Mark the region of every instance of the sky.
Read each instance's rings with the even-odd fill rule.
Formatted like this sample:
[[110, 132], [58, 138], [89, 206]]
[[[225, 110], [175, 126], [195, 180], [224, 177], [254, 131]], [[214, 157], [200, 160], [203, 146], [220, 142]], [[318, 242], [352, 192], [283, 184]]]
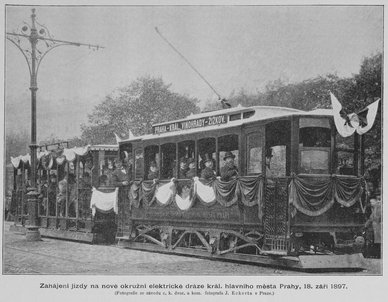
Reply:
[[[38, 75], [37, 110], [37, 133], [38, 141], [51, 136], [66, 138], [80, 135], [80, 123], [87, 123], [87, 116], [106, 96], [119, 87], [124, 87], [143, 75], [162, 77], [165, 83], [170, 84], [172, 91], [197, 98], [203, 103], [207, 101], [216, 101], [218, 97], [192, 69], [161, 38], [155, 31], [155, 27], [194, 65], [221, 96], [226, 97], [243, 89], [248, 92], [261, 91], [268, 82], [279, 79], [292, 83], [331, 73], [344, 77], [358, 73], [363, 58], [383, 51], [383, 6], [115, 6], [84, 6], [62, 7], [36, 6], [37, 21], [48, 28], [52, 36], [56, 39], [99, 45], [105, 47], [96, 51], [87, 47], [61, 46], [51, 51], [43, 58]], [[28, 67], [20, 51], [10, 41], [5, 42], [5, 113], [6, 131], [30, 131], [30, 96]], [[30, 23], [31, 6], [7, 6], [6, 11], [6, 32], [13, 32], [24, 22]]]

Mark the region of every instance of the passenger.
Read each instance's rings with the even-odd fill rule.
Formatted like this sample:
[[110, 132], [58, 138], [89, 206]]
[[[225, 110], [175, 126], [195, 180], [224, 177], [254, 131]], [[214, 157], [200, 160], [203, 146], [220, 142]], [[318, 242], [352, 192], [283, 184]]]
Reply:
[[196, 169], [196, 164], [195, 159], [191, 158], [187, 160], [189, 170], [186, 173], [186, 178], [192, 179], [193, 178], [197, 176]]
[[68, 216], [71, 217], [76, 217], [76, 210], [78, 207], [78, 202], [76, 189], [76, 178], [74, 174], [73, 173], [69, 173], [68, 176]]
[[112, 184], [117, 187], [129, 186], [131, 179], [131, 174], [129, 173], [128, 172], [123, 165], [123, 161], [121, 159], [117, 159], [115, 160], [116, 168], [112, 174]]
[[229, 181], [233, 179], [236, 179], [238, 175], [238, 170], [236, 166], [234, 164], [234, 160], [235, 156], [232, 152], [228, 151], [225, 154], [224, 158], [225, 164], [222, 168], [221, 171], [221, 180], [224, 181]]
[[40, 178], [42, 179], [38, 179], [38, 191], [39, 195], [38, 198], [40, 206], [39, 207], [39, 214], [42, 215], [46, 216], [47, 212], [47, 192], [48, 186], [47, 179], [45, 175], [44, 175]]
[[209, 156], [206, 153], [204, 160], [205, 167], [201, 172], [201, 178], [206, 179], [204, 180], [210, 181], [214, 180], [216, 177], [216, 172], [214, 171], [213, 164], [213, 159]]
[[99, 186], [108, 186], [109, 182], [108, 180], [108, 176], [103, 174], [104, 175], [100, 175], [99, 178]]
[[109, 159], [108, 162], [107, 169], [104, 169], [104, 176], [105, 174], [107, 178], [106, 181], [106, 186], [110, 186], [114, 185], [113, 182], [113, 174], [115, 170], [115, 167], [113, 161]]
[[267, 178], [271, 178], [274, 177], [274, 173], [271, 170], [271, 161], [273, 156], [272, 153], [272, 148], [267, 148], [265, 157], [266, 163], [265, 161], [266, 171], [266, 176]]
[[75, 207], [76, 199], [75, 201], [76, 196], [75, 191], [75, 178], [74, 174], [70, 173], [64, 177], [58, 184], [58, 191], [57, 200], [59, 212], [59, 216], [61, 217], [65, 217], [66, 213], [66, 202], [68, 199], [68, 212], [69, 216], [74, 217], [75, 215]]
[[67, 190], [67, 177], [65, 176], [62, 180], [58, 182], [58, 191], [57, 198], [58, 210], [58, 214], [60, 217], [64, 217], [65, 215], [66, 198]]
[[182, 179], [186, 178], [186, 173], [188, 172], [187, 159], [183, 157], [180, 159], [180, 163], [178, 175], [178, 179]]
[[157, 166], [155, 161], [151, 161], [149, 170], [148, 177], [146, 177], [150, 180], [157, 179], [159, 178], [159, 170]]
[[49, 216], [56, 216], [56, 205], [57, 185], [57, 178], [55, 174], [50, 174], [48, 188], [48, 200]]
[[127, 172], [128, 173], [131, 175], [132, 175], [133, 164], [133, 160], [131, 152], [130, 154], [129, 152], [128, 157], [125, 158], [125, 164]]
[[90, 211], [90, 204], [92, 192], [92, 187], [90, 174], [87, 172], [85, 172], [79, 184], [79, 198], [80, 206], [79, 204], [80, 215], [81, 217], [85, 218], [90, 215], [88, 215]]

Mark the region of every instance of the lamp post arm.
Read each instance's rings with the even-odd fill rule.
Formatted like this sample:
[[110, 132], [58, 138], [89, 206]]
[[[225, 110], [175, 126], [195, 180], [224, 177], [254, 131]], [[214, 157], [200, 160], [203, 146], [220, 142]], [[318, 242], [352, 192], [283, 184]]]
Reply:
[[27, 63], [29, 69], [30, 77], [32, 76], [32, 72], [30, 64], [28, 58], [25, 53], [23, 49], [14, 41], [11, 39], [7, 37], [8, 40], [10, 41], [20, 50], [24, 57]]

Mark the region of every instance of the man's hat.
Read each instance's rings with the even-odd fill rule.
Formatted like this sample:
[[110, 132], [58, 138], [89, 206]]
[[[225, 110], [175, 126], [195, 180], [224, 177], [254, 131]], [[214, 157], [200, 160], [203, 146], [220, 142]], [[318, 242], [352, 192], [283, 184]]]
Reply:
[[195, 163], [195, 159], [194, 158], [190, 158], [187, 160], [187, 164]]
[[224, 160], [226, 160], [228, 158], [233, 158], [234, 160], [235, 156], [232, 152], [228, 151], [227, 151], [224, 156]]
[[208, 155], [210, 154], [205, 154], [204, 163], [205, 161], [205, 163], [209, 161], [213, 162], [213, 160], [211, 156]]
[[115, 164], [119, 163], [123, 164], [123, 160], [120, 158], [115, 158], [114, 161]]
[[150, 163], [150, 167], [157, 167], [156, 162], [157, 161], [151, 161]]

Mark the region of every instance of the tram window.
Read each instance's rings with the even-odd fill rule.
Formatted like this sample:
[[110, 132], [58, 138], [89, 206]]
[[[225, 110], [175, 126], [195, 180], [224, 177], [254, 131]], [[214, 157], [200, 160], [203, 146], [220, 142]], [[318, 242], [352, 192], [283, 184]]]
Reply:
[[348, 175], [352, 175], [356, 174], [355, 164], [354, 159], [355, 161], [354, 139], [354, 135], [345, 138], [337, 134], [336, 139], [336, 160], [337, 158], [336, 167], [336, 174]]
[[266, 176], [269, 177], [281, 177], [286, 176], [286, 146], [282, 145], [277, 145], [279, 146], [273, 146], [269, 148], [266, 152]]
[[104, 156], [99, 158], [100, 165], [99, 174], [99, 186], [108, 186], [112, 185], [112, 175], [115, 169], [115, 165], [114, 163], [116, 156], [116, 154], [109, 154], [109, 155], [105, 152], [101, 153], [100, 151], [99, 156]]
[[246, 119], [252, 117], [255, 113], [255, 111], [247, 111], [249, 112], [244, 112], [243, 115], [243, 119]]
[[186, 175], [189, 170], [189, 166], [188, 162], [194, 160], [195, 160], [195, 142], [193, 141], [184, 141], [178, 143], [178, 160], [179, 158], [177, 165], [175, 165], [174, 170], [174, 176], [181, 179], [187, 178], [191, 178], [190, 177]]
[[265, 153], [266, 161], [266, 177], [282, 177], [287, 175], [288, 167], [288, 161], [287, 163], [288, 153], [287, 146], [291, 145], [290, 144], [291, 136], [291, 125], [290, 121], [276, 121], [278, 122], [273, 122], [266, 125], [266, 155]]
[[48, 215], [51, 216], [56, 216], [56, 207], [57, 201], [56, 203], [57, 191], [58, 183], [57, 174], [55, 170], [49, 170], [49, 177], [48, 190], [47, 188], [48, 194]]
[[316, 127], [308, 127], [300, 129], [299, 142], [300, 147], [330, 147], [331, 143], [331, 140], [330, 129], [326, 128]]
[[67, 172], [70, 173], [74, 174], [75, 176], [76, 170], [76, 161], [71, 161], [73, 162], [68, 162], [67, 168]]
[[228, 152], [232, 152], [235, 157], [234, 160], [235, 165], [238, 166], [239, 160], [239, 149], [238, 151], [239, 144], [238, 135], [234, 134], [230, 135], [223, 136], [218, 138], [218, 143], [219, 161], [220, 161], [219, 165], [219, 169], [221, 169], [225, 164], [224, 157], [227, 151]]
[[150, 145], [152, 146], [147, 146], [145, 149], [145, 172], [144, 170], [146, 177], [150, 180], [155, 179], [160, 177], [159, 172], [160, 157], [159, 156], [159, 146], [157, 145]]
[[144, 176], [144, 156], [143, 151], [142, 149], [138, 149], [136, 150], [135, 151], [135, 177], [136, 179], [143, 178]]
[[91, 216], [90, 203], [92, 191], [92, 175], [91, 171], [87, 169], [85, 165], [85, 161], [79, 161], [79, 174], [78, 197], [78, 209], [79, 217], [82, 218], [90, 218]]
[[[69, 217], [76, 217], [76, 200], [77, 196], [76, 189], [76, 161], [71, 161], [73, 162], [68, 162], [67, 167], [67, 181], [61, 183], [67, 184], [68, 185], [64, 185], [63, 192], [62, 192], [65, 196], [67, 200], [67, 213]], [[62, 216], [65, 216], [66, 212], [61, 212]]]
[[[322, 124], [328, 120], [308, 119], [301, 119], [300, 124], [301, 127], [299, 135], [300, 161], [300, 173], [313, 174], [328, 174], [329, 172], [331, 137], [331, 132], [330, 128], [319, 126], [326, 126]], [[312, 127], [307, 127], [308, 122], [314, 126]]]
[[237, 113], [239, 114], [234, 114], [229, 116], [229, 120], [231, 121], [240, 120], [241, 118], [241, 113]]
[[213, 168], [215, 171], [216, 167], [216, 142], [215, 138], [205, 138], [198, 140], [198, 153], [199, 157], [198, 170], [198, 175], [200, 175], [200, 173], [205, 167], [205, 161], [208, 159], [212, 159], [213, 163]]
[[176, 144], [172, 143], [168, 143], [161, 146], [161, 160], [162, 158], [161, 167], [161, 179], [171, 179], [174, 175], [175, 168], [176, 164]]
[[329, 174], [329, 154], [330, 154], [329, 150], [301, 150], [300, 161], [301, 164], [300, 169], [300, 173], [313, 174]]
[[125, 168], [130, 172], [128, 173], [132, 173], [133, 160], [132, 149], [132, 144], [126, 144], [120, 148], [120, 160], [121, 158], [124, 162], [124, 164]]
[[262, 173], [262, 161], [263, 139], [263, 135], [255, 133], [247, 136], [247, 173], [250, 174], [257, 174]]
[[58, 182], [62, 180], [66, 175], [65, 166], [65, 164], [61, 164], [63, 165], [58, 165], [57, 168], [57, 177], [58, 175], [57, 180]]

